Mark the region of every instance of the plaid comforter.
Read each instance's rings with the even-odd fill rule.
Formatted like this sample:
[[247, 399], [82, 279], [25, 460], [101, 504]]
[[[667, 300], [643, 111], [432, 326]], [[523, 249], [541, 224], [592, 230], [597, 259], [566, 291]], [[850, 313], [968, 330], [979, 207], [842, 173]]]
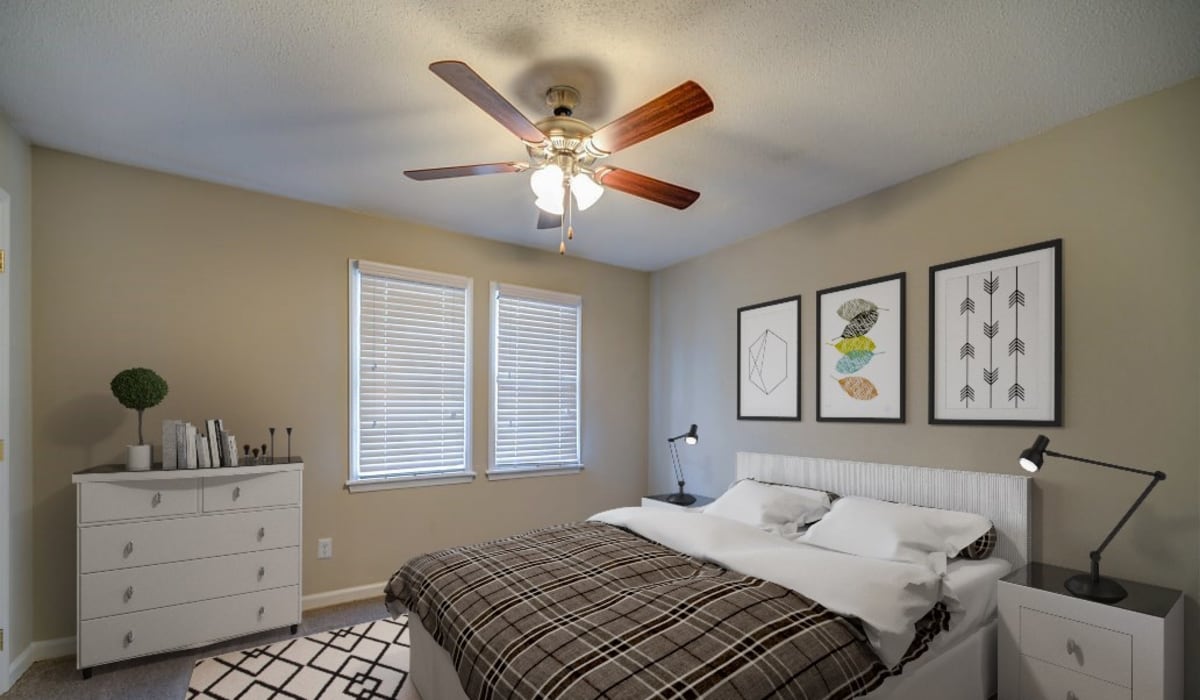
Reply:
[[[444, 550], [413, 558], [391, 578], [385, 591], [390, 610], [408, 609], [450, 655], [467, 696], [479, 700], [498, 698], [852, 698], [866, 694], [902, 668], [887, 669], [868, 644], [859, 625], [782, 586], [693, 559], [620, 528], [595, 521], [547, 528], [487, 543]], [[940, 603], [918, 623], [918, 633], [904, 660], [912, 661], [949, 622], [945, 607]]]

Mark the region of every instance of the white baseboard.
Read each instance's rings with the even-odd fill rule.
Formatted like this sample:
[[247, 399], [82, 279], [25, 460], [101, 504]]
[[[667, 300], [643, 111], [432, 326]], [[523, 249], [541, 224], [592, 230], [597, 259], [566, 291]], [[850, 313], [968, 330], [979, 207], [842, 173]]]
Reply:
[[27, 646], [24, 651], [10, 663], [9, 674], [10, 687], [14, 685], [33, 663], [40, 661], [75, 655], [76, 649], [76, 637], [65, 637], [51, 640], [36, 641]]
[[302, 608], [304, 611], [326, 607], [378, 597], [382, 605], [383, 592], [387, 582], [374, 583], [302, 596]]

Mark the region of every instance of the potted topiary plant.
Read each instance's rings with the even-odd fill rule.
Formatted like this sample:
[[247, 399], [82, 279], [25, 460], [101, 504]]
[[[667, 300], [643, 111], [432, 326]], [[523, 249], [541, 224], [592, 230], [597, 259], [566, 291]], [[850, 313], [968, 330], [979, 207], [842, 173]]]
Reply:
[[149, 470], [151, 465], [151, 447], [143, 442], [143, 411], [157, 405], [168, 395], [168, 386], [164, 379], [152, 370], [140, 367], [123, 370], [112, 379], [110, 386], [113, 394], [123, 406], [137, 411], [138, 419], [138, 445], [127, 445], [127, 469], [131, 471], [142, 471]]

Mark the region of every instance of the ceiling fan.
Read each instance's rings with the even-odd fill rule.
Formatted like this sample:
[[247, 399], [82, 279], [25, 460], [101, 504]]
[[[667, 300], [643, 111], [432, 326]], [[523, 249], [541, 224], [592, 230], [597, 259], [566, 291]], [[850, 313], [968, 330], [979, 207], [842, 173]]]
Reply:
[[713, 100], [696, 82], [688, 81], [598, 129], [571, 116], [581, 97], [574, 87], [559, 85], [547, 89], [546, 100], [554, 115], [533, 123], [462, 61], [441, 61], [430, 64], [431, 70], [523, 141], [529, 155], [529, 162], [513, 161], [404, 171], [408, 177], [420, 181], [467, 176], [533, 171], [530, 181], [539, 211], [538, 229], [560, 228], [560, 254], [565, 253], [565, 241], [573, 237], [572, 209], [587, 210], [609, 188], [679, 209], [686, 209], [700, 197], [698, 192], [631, 171], [597, 163], [614, 153], [713, 111]]

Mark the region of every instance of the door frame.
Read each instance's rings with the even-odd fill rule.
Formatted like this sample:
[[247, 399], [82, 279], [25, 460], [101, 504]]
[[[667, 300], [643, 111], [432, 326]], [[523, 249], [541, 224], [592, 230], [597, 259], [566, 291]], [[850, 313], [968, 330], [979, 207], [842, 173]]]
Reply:
[[0, 187], [0, 250], [5, 251], [5, 271], [0, 274], [0, 440], [4, 440], [4, 454], [0, 462], [0, 628], [5, 631], [4, 645], [0, 652], [0, 693], [6, 692], [10, 685], [11, 629], [9, 629], [11, 596], [10, 565], [11, 540], [10, 453], [11, 388], [10, 367], [11, 338], [9, 273], [7, 268], [11, 266], [10, 252], [11, 234], [11, 196]]

